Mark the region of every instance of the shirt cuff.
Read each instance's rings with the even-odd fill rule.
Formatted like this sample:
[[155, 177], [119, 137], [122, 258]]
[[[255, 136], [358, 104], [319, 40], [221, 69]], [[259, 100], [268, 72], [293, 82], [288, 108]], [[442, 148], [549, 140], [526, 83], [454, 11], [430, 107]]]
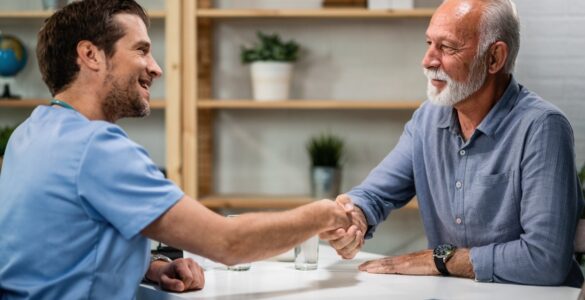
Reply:
[[479, 282], [493, 282], [494, 268], [494, 244], [484, 246], [471, 248], [470, 253], [470, 257], [474, 272], [475, 272], [475, 280]]

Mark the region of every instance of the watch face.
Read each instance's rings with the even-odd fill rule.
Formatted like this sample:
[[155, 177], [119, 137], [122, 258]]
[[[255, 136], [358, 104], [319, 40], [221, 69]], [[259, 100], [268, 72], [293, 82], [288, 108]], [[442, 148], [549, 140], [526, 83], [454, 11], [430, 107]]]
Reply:
[[456, 248], [456, 247], [450, 244], [443, 244], [436, 247], [433, 252], [433, 256], [440, 258], [444, 258], [447, 257], [452, 254], [452, 253]]

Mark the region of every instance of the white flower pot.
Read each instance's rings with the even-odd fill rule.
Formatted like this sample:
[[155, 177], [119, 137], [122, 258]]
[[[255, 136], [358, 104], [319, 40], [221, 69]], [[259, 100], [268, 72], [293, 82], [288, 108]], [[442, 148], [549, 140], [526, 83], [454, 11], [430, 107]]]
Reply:
[[260, 101], [284, 100], [289, 99], [289, 95], [292, 73], [292, 63], [281, 62], [259, 61], [251, 64], [251, 73], [254, 99]]

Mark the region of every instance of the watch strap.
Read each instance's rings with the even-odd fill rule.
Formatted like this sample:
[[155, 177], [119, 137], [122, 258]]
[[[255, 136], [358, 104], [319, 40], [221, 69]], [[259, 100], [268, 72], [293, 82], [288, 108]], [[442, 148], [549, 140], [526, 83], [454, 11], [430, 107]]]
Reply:
[[448, 270], [447, 271], [446, 263], [443, 258], [434, 256], [434, 259], [435, 265], [439, 272], [444, 276], [450, 276], [450, 274]]

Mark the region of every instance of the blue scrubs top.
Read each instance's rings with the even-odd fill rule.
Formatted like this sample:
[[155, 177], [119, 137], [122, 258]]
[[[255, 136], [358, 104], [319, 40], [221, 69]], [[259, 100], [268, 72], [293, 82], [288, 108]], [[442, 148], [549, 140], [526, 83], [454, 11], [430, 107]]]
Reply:
[[133, 299], [136, 289], [148, 266], [149, 242], [140, 232], [178, 201], [184, 194], [178, 187], [164, 177], [142, 147], [131, 141], [119, 126], [104, 121], [91, 121], [76, 111], [59, 107], [38, 106], [29, 118], [15, 130], [8, 144], [0, 177], [0, 299]]

